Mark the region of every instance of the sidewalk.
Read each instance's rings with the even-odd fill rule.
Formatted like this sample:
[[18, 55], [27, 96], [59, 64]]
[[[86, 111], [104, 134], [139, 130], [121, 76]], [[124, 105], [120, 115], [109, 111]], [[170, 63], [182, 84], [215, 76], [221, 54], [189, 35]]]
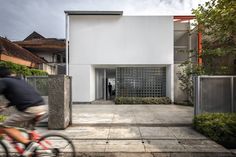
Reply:
[[169, 157], [176, 156], [174, 157], [201, 156], [207, 156], [228, 157], [233, 155], [230, 151], [210, 140], [192, 129], [191, 125], [193, 114], [193, 108], [191, 107], [172, 105], [90, 105], [73, 105], [73, 125], [67, 129], [59, 132], [68, 135], [74, 142], [79, 156], [104, 157], [155, 157]]

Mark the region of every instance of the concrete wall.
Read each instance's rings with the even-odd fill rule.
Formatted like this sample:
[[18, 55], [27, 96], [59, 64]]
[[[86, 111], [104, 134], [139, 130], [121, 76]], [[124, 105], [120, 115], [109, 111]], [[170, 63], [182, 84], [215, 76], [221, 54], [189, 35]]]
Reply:
[[71, 77], [70, 77], [63, 75], [49, 75], [49, 85], [50, 83], [49, 90], [49, 94], [48, 98], [49, 108], [48, 127], [50, 129], [64, 129], [70, 124], [72, 124], [72, 119], [71, 96]]
[[[73, 102], [89, 102], [95, 100], [95, 71], [93, 65], [142, 65], [160, 65], [164, 66], [173, 64], [173, 16], [134, 16], [104, 15], [69, 15], [69, 40], [70, 44], [69, 51], [69, 74], [73, 79], [73, 83], [72, 88], [73, 94], [72, 98]], [[170, 70], [168, 77], [173, 77]]]
[[173, 64], [173, 20], [171, 16], [151, 16], [147, 17], [143, 16], [138, 17], [136, 16], [114, 16], [108, 15], [100, 16], [102, 15], [91, 16], [71, 15], [70, 18], [69, 32], [70, 48], [69, 56], [70, 64]]

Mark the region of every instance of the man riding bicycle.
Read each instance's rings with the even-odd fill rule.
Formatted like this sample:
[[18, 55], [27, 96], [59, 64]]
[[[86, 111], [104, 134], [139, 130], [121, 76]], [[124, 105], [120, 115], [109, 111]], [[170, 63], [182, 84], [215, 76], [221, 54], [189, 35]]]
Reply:
[[4, 66], [0, 67], [0, 95], [4, 95], [7, 100], [9, 101], [9, 106], [13, 106], [17, 109], [17, 113], [12, 114], [11, 116], [7, 118], [3, 124], [3, 132], [15, 140], [25, 145], [26, 147], [23, 156], [28, 156], [38, 147], [38, 143], [31, 141], [23, 136], [20, 131], [15, 128], [13, 128], [17, 126], [21, 123], [27, 122], [29, 123], [39, 115], [46, 115], [47, 113], [47, 107], [45, 104], [43, 99], [35, 89], [28, 84], [23, 80], [16, 77], [12, 77], [11, 74], [10, 70]]

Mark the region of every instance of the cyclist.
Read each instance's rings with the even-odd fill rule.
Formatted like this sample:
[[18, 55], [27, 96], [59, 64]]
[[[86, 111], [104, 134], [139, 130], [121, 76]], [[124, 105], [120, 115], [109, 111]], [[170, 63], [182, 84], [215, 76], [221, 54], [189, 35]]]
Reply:
[[31, 155], [34, 150], [38, 147], [38, 143], [31, 141], [23, 136], [20, 131], [14, 128], [20, 124], [25, 122], [29, 123], [40, 114], [46, 116], [47, 114], [47, 107], [45, 104], [43, 99], [35, 89], [28, 84], [23, 80], [16, 77], [11, 76], [11, 73], [9, 69], [4, 66], [0, 66], [0, 95], [4, 95], [4, 96], [9, 102], [8, 106], [14, 106], [17, 110], [17, 112], [11, 115], [4, 121], [2, 130], [6, 134], [15, 140], [25, 145], [25, 150], [23, 154], [23, 156], [27, 156]]

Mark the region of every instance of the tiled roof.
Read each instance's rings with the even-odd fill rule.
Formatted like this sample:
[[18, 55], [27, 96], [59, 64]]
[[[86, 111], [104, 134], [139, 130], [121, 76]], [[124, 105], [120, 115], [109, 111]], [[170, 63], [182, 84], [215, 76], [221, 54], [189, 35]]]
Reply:
[[30, 61], [37, 64], [46, 63], [46, 61], [34, 54], [27, 50], [16, 44], [15, 44], [7, 39], [5, 38], [0, 37], [0, 53], [10, 56], [16, 57], [24, 60]]
[[65, 51], [65, 40], [63, 39], [49, 38], [46, 38], [42, 39], [33, 39], [29, 40], [19, 41], [13, 42], [32, 52], [33, 53], [43, 52], [48, 53], [64, 53]]
[[29, 36], [24, 39], [25, 40], [39, 39], [44, 39], [44, 37], [38, 33], [34, 31], [34, 32], [29, 35]]

